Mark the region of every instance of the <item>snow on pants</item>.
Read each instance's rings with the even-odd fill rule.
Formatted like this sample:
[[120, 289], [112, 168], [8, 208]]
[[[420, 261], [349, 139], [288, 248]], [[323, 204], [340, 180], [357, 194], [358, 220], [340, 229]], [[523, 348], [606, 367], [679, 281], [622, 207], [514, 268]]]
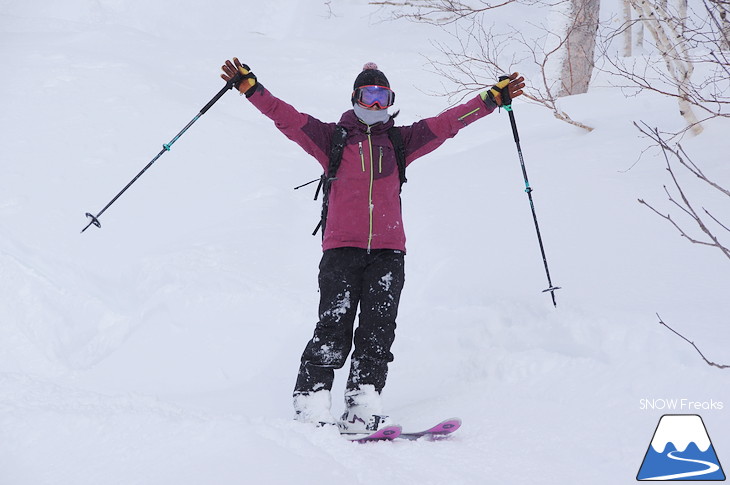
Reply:
[[382, 391], [387, 377], [388, 365], [394, 359], [390, 349], [395, 337], [396, 319], [400, 296], [404, 281], [404, 255], [402, 251], [385, 249], [368, 251], [364, 249], [347, 247], [331, 249], [324, 252], [319, 268], [319, 286], [320, 294], [319, 317], [313, 336], [304, 349], [294, 394], [316, 391], [323, 389], [331, 390], [334, 378], [334, 370], [343, 367], [352, 348], [353, 340], [353, 329], [358, 303], [360, 308], [359, 322], [354, 334], [354, 348], [347, 386], [348, 390], [358, 389], [362, 385], [373, 385], [378, 392]]

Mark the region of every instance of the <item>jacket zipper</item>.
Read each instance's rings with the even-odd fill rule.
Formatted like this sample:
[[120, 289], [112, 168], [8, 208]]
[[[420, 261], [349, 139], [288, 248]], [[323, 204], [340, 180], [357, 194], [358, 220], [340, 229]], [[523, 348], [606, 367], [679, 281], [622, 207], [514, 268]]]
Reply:
[[458, 118], [458, 122], [459, 121], [463, 122], [466, 118], [477, 113], [481, 108], [477, 108], [465, 114]]
[[362, 142], [358, 142], [359, 150], [359, 152], [361, 160], [362, 171], [365, 172], [365, 162], [364, 158], [363, 147]]
[[382, 170], [383, 152], [383, 146], [379, 147], [379, 173], [382, 174]]
[[369, 230], [367, 250], [370, 254], [372, 240], [373, 236], [373, 195], [374, 173], [374, 165], [373, 148], [370, 127], [369, 125], [366, 131], [368, 138], [370, 161], [370, 173], [369, 196]]

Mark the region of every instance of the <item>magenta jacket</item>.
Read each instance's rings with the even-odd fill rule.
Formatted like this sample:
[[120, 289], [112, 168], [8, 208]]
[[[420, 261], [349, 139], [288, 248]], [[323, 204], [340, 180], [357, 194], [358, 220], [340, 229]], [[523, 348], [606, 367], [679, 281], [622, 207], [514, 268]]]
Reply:
[[[358, 119], [352, 109], [343, 114], [339, 123], [349, 131], [340, 167], [330, 189], [327, 222], [322, 245], [324, 250], [342, 247], [354, 247], [368, 249], [393, 249], [405, 251], [405, 238], [400, 201], [400, 182], [395, 154], [387, 132], [394, 123], [393, 118], [386, 122], [368, 126]], [[336, 124], [322, 122], [307, 114], [301, 113], [260, 86], [249, 99], [254, 106], [273, 121], [278, 129], [316, 159], [326, 171], [329, 162], [330, 144]], [[454, 137], [460, 129], [491, 113], [497, 107], [490, 101], [485, 102], [478, 96], [468, 102], [452, 108], [435, 117], [425, 119], [408, 126], [399, 126], [405, 146], [407, 165], [440, 146], [446, 139]]]

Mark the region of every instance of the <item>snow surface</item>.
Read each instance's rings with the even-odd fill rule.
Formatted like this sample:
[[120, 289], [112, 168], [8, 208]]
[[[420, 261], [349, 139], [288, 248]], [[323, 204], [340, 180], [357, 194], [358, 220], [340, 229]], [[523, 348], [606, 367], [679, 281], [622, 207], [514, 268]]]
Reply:
[[[319, 239], [310, 235], [320, 212], [311, 191], [291, 188], [319, 175], [318, 166], [241, 97], [229, 92], [101, 217], [102, 226], [82, 233], [86, 212], [97, 213], [222, 87], [218, 68], [227, 57], [241, 57], [272, 92], [319, 119], [336, 121], [349, 106], [351, 83], [365, 61], [378, 62], [397, 93], [402, 125], [446, 110], [447, 99], [424, 94], [441, 85], [422, 57], [439, 55], [428, 41], [444, 34], [420, 24], [379, 21], [387, 13], [359, 0], [323, 2], [285, 0], [196, 2], [108, 0], [0, 1], [0, 137], [0, 485], [317, 483], [500, 484], [632, 483], [661, 414], [699, 411], [646, 407], [641, 399], [724, 403], [724, 407], [700, 411], [721, 461], [730, 463], [729, 374], [706, 365], [689, 345], [658, 324], [656, 313], [690, 338], [714, 361], [730, 362], [729, 264], [717, 251], [693, 245], [636, 200], [641, 197], [669, 211], [662, 185], [670, 183], [663, 159], [630, 123], [639, 120], [670, 130], [683, 126], [674, 101], [647, 94], [631, 97], [599, 77], [589, 93], [562, 100], [567, 113], [596, 128], [591, 134], [557, 121], [543, 109], [519, 99], [514, 109], [554, 283], [561, 287], [556, 310], [543, 290], [547, 285], [506, 113], [494, 113], [411, 166], [403, 197], [409, 250], [394, 361], [384, 396], [386, 410], [409, 430], [429, 427], [442, 418], [462, 417], [464, 427], [448, 441], [352, 444], [333, 432], [293, 422], [290, 399], [300, 354], [316, 322]], [[715, 180], [730, 186], [726, 122], [717, 121], [683, 145]], [[727, 202], [709, 194], [704, 204], [727, 222]], [[345, 372], [338, 372], [335, 396], [342, 396]], [[708, 193], [686, 176], [696, 198]], [[532, 19], [511, 16], [526, 30]], [[530, 78], [532, 66], [516, 66]]]

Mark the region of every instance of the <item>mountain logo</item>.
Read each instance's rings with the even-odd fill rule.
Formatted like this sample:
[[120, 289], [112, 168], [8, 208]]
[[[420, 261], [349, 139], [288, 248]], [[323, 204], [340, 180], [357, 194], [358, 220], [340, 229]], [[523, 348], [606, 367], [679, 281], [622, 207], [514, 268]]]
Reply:
[[663, 415], [660, 419], [636, 478], [639, 481], [658, 481], [681, 480], [704, 481], [724, 481], [726, 477], [718, 459], [702, 419], [699, 415]]

